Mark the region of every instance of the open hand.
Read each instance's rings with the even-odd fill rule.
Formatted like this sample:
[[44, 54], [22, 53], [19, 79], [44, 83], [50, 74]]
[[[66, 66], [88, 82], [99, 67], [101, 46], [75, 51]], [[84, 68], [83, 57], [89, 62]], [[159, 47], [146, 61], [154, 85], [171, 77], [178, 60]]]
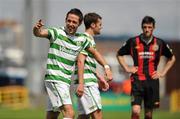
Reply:
[[138, 67], [136, 66], [131, 66], [133, 67], [129, 67], [125, 70], [129, 73], [133, 73], [134, 74], [138, 71]]
[[154, 71], [152, 75], [152, 79], [158, 79], [163, 77], [164, 75], [161, 73], [157, 71]]
[[109, 84], [108, 83], [103, 76], [98, 77], [99, 81], [98, 82], [99, 88], [103, 91], [107, 91], [109, 88]]

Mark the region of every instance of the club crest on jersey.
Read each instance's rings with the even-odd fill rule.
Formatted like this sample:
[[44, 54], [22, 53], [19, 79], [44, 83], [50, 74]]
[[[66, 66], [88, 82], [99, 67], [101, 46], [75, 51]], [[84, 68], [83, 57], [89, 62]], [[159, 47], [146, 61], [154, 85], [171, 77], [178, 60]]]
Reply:
[[81, 41], [77, 41], [79, 42], [76, 42], [77, 46], [79, 46], [83, 43]]
[[159, 49], [159, 46], [156, 44], [154, 44], [152, 48], [155, 52], [156, 51]]
[[139, 49], [141, 47], [138, 45], [134, 47], [136, 48], [134, 49]]

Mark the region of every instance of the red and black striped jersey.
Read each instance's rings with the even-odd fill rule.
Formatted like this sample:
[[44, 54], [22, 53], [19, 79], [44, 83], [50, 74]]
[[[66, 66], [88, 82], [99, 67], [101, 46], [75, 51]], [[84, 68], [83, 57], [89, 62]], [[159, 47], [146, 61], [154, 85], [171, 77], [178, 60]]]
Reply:
[[170, 48], [167, 43], [166, 43], [162, 40], [153, 36], [153, 39], [148, 44], [143, 41], [139, 34], [139, 36], [131, 38], [128, 40], [126, 42], [119, 50], [118, 53], [119, 56], [127, 55], [131, 55], [133, 59], [134, 63], [134, 66], [138, 66], [138, 72], [132, 75], [134, 78], [138, 78], [140, 80], [144, 80], [151, 79], [152, 73], [157, 70], [157, 65], [158, 67], [159, 61], [161, 56], [166, 56], [164, 57], [170, 58], [173, 56], [172, 49], [170, 49]]

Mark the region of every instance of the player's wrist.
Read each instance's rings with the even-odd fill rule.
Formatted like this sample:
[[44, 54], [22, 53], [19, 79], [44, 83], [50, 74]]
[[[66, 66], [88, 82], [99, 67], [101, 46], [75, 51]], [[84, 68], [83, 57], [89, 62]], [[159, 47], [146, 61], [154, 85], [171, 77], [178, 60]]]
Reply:
[[82, 82], [77, 83], [80, 85], [81, 85], [85, 84]]
[[106, 69], [110, 69], [110, 66], [106, 64], [106, 65], [103, 66], [105, 70]]

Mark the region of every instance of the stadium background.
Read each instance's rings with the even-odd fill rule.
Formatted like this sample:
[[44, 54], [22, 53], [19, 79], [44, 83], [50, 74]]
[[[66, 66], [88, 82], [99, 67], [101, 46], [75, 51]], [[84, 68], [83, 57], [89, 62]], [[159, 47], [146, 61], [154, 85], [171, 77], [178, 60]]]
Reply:
[[[114, 81], [110, 85], [110, 90], [104, 94], [102, 91], [102, 99], [104, 107], [105, 115], [107, 119], [108, 117], [108, 112], [114, 112], [109, 115], [117, 115], [121, 113], [122, 117], [125, 111], [126, 119], [130, 113], [130, 104], [128, 76], [119, 65], [116, 59], [116, 52], [127, 39], [132, 36], [137, 35], [141, 32], [141, 19], [146, 15], [152, 15], [156, 20], [156, 26], [155, 35], [166, 40], [172, 48], [177, 59], [176, 63], [165, 78], [161, 82], [160, 88], [161, 98], [161, 105], [160, 112], [166, 118], [171, 115], [178, 115], [173, 118], [180, 118], [180, 101], [180, 82], [179, 78], [180, 62], [179, 63], [180, 56], [178, 52], [180, 51], [180, 0], [153, 0], [149, 1], [145, 0], [72, 0], [0, 0], [0, 76], [0, 119], [8, 118], [9, 114], [8, 113], [19, 115], [18, 119], [28, 119], [25, 115], [26, 113], [31, 115], [33, 112], [36, 116], [33, 118], [43, 118], [46, 99], [43, 81], [45, 70], [45, 66], [48, 48], [48, 40], [37, 38], [32, 35], [32, 28], [37, 20], [42, 19], [45, 23], [45, 27], [52, 26], [58, 27], [64, 24], [65, 15], [69, 9], [76, 7], [81, 9], [83, 13], [92, 12], [97, 12], [103, 17], [103, 25], [102, 34], [96, 38], [97, 46], [98, 50], [103, 54], [112, 68]], [[127, 62], [132, 65], [131, 57], [127, 57]], [[163, 68], [164, 58], [161, 64], [160, 63], [159, 69]], [[83, 32], [83, 25], [79, 28], [79, 32]], [[9, 117], [11, 119], [17, 117]], [[40, 116], [37, 116], [37, 111]]]

